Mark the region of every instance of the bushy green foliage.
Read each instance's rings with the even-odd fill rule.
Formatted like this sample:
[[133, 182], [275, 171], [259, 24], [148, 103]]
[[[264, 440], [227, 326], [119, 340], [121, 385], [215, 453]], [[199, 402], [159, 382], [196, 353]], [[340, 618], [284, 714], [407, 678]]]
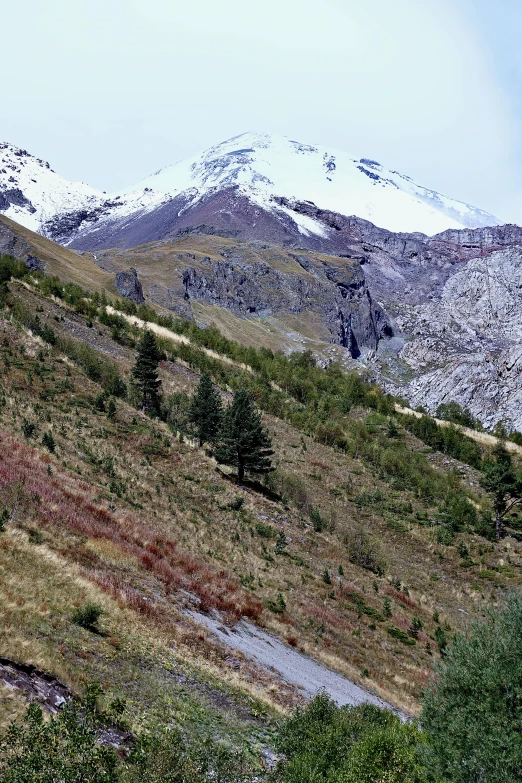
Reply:
[[47, 430], [44, 434], [42, 438], [42, 444], [52, 453], [54, 453], [56, 446], [54, 438], [51, 432]]
[[310, 512], [311, 501], [309, 493], [305, 483], [301, 477], [294, 474], [284, 472], [280, 469], [276, 469], [265, 477], [265, 483], [270, 489], [280, 495], [285, 503], [292, 504], [300, 510], [306, 513]]
[[126, 397], [126, 386], [120, 376], [117, 368], [114, 363], [107, 360], [101, 357], [98, 352], [87, 345], [66, 337], [60, 336], [57, 343], [60, 350], [64, 353], [73, 361], [80, 366], [89, 378], [94, 381], [99, 383], [108, 394], [117, 397]]
[[493, 506], [495, 513], [495, 536], [498, 540], [504, 535], [505, 531], [504, 521], [507, 514], [516, 506], [522, 503], [522, 478], [513, 467], [511, 456], [502, 444], [499, 444], [493, 453], [492, 458], [485, 461], [481, 481], [481, 485], [487, 492], [491, 493]]
[[191, 401], [189, 396], [184, 392], [176, 392], [162, 398], [161, 415], [162, 419], [167, 422], [171, 429], [185, 434], [192, 434], [190, 418], [190, 407]]
[[207, 737], [188, 738], [179, 726], [172, 725], [159, 727], [155, 725], [138, 736], [133, 750], [126, 763], [122, 764], [119, 780], [123, 783], [248, 783], [256, 778], [244, 752], [224, 742]]
[[345, 538], [345, 543], [347, 547], [349, 560], [354, 564], [379, 576], [384, 575], [386, 568], [386, 561], [382, 553], [378, 543], [364, 528], [358, 527], [347, 534]]
[[[118, 397], [126, 397], [126, 386], [120, 376], [116, 365], [112, 362], [101, 357], [99, 353], [88, 345], [63, 335], [56, 335], [53, 330], [48, 327], [53, 335], [51, 339], [50, 333], [44, 333], [46, 327], [42, 327], [39, 318], [21, 302], [17, 302], [13, 308], [13, 314], [17, 321], [45, 339], [45, 334], [47, 334], [47, 342], [56, 346], [58, 350], [77, 364], [85, 373], [89, 379], [100, 384], [106, 393]], [[44, 282], [49, 278], [43, 278]]]
[[388, 634], [393, 638], [407, 645], [411, 646], [415, 645], [415, 638], [413, 638], [405, 631], [401, 629], [392, 626], [387, 629]]
[[264, 538], [268, 538], [269, 539], [277, 537], [277, 532], [273, 526], [271, 525], [260, 522], [256, 522], [255, 526], [255, 530], [258, 535]]
[[29, 270], [22, 261], [20, 261], [9, 255], [1, 254], [0, 257], [0, 307], [5, 304], [8, 292], [8, 284], [11, 278], [23, 278], [28, 274]]
[[479, 781], [495, 781], [499, 783], [514, 783], [522, 778], [522, 736], [520, 729], [522, 722], [522, 595], [518, 592], [509, 595], [498, 610], [490, 610], [485, 620], [472, 623], [467, 633], [456, 635], [431, 686], [425, 695], [421, 723], [430, 736], [433, 750], [431, 757], [434, 769], [441, 779], [450, 783], [475, 783]]
[[[254, 778], [252, 768], [241, 750], [205, 735], [188, 738], [177, 725], [147, 725], [137, 736], [128, 735], [127, 744], [118, 749], [100, 743], [100, 734], [108, 728], [118, 726], [125, 707], [121, 701], [113, 701], [105, 711], [98, 704], [103, 691], [97, 686], [89, 685], [82, 700], [70, 700], [60, 712], [45, 719], [39, 706], [32, 703], [21, 721], [14, 722], [0, 736], [0, 780], [5, 783], [246, 783]], [[126, 733], [120, 732], [122, 739]]]
[[286, 602], [281, 592], [279, 592], [276, 600], [268, 600], [266, 603], [266, 607], [271, 611], [276, 614], [283, 614], [286, 608]]
[[478, 419], [475, 419], [467, 408], [463, 408], [457, 403], [452, 401], [448, 403], [440, 404], [437, 408], [435, 414], [437, 418], [449, 421], [473, 429], [483, 429]]
[[312, 507], [310, 510], [310, 519], [313, 528], [315, 532], [322, 532], [325, 527], [325, 522], [320, 512], [317, 508]]
[[443, 527], [439, 529], [440, 534], [439, 538], [441, 543], [451, 543], [456, 532], [475, 531], [477, 527], [478, 517], [476, 509], [463, 494], [454, 492], [449, 492], [446, 498], [439, 508], [437, 516], [437, 520]]
[[425, 742], [423, 736], [413, 724], [402, 724], [398, 717], [391, 713], [368, 704], [357, 707], [339, 707], [324, 693], [319, 693], [306, 708], [298, 708], [293, 715], [284, 722], [277, 740], [277, 748], [284, 756], [277, 766], [273, 779], [282, 783], [381, 783], [422, 783], [427, 780], [423, 771], [419, 751]]
[[419, 418], [412, 416], [403, 416], [402, 420], [407, 429], [428, 445], [437, 450], [474, 467], [481, 468], [482, 454], [480, 445], [454, 427], [450, 426], [439, 426], [430, 416], [423, 416]]
[[88, 603], [82, 607], [77, 608], [72, 617], [73, 622], [88, 630], [97, 630], [97, 624], [103, 614], [103, 609], [98, 604]]
[[114, 749], [98, 744], [98, 732], [102, 724], [97, 708], [98, 690], [90, 688], [81, 703], [70, 700], [60, 713], [45, 720], [40, 705], [31, 704], [21, 722], [12, 723], [0, 737], [0, 778], [3, 783], [50, 783], [54, 781], [66, 781], [86, 783], [117, 783], [118, 757]]

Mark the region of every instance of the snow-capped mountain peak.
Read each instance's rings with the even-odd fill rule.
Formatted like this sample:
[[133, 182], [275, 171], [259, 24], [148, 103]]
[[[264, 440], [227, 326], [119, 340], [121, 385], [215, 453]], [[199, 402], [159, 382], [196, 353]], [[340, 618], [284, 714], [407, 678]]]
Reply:
[[82, 182], [71, 183], [55, 173], [48, 163], [31, 155], [25, 150], [10, 144], [0, 142], [0, 212], [31, 229], [37, 231], [44, 222], [58, 213], [67, 212], [98, 203], [106, 198], [104, 194]]
[[415, 184], [409, 177], [387, 169], [370, 158], [355, 159], [346, 153], [322, 146], [306, 144], [285, 137], [264, 133], [244, 133], [210, 148], [201, 154], [161, 169], [135, 185], [133, 189], [148, 187], [175, 196], [190, 188], [195, 188], [202, 196], [210, 190], [237, 186], [254, 201], [266, 208], [274, 196], [299, 201], [310, 201], [323, 208], [347, 215], [356, 215], [391, 231], [420, 232], [431, 235], [449, 228], [474, 227], [500, 224], [499, 220], [488, 213]]
[[322, 210], [365, 219], [379, 227], [397, 232], [419, 232], [430, 235], [452, 228], [492, 226], [501, 222], [488, 213], [415, 184], [409, 177], [388, 169], [369, 157], [357, 159], [344, 152], [267, 133], [244, 133], [212, 147], [198, 155], [161, 169], [135, 185], [110, 196], [83, 183], [71, 183], [55, 173], [46, 162], [11, 144], [0, 143], [0, 212], [27, 227], [65, 243], [73, 242], [80, 232], [96, 233], [106, 244], [117, 226], [120, 233], [129, 225], [159, 210], [157, 221], [147, 219], [147, 230], [131, 234], [136, 243], [156, 239], [158, 232], [176, 231], [186, 225], [188, 212], [200, 215], [197, 219], [215, 225], [211, 203], [222, 214], [227, 211], [235, 218], [238, 209], [249, 214], [253, 209], [254, 218], [243, 217], [252, 224], [257, 210], [288, 227], [289, 219], [298, 235], [328, 237], [328, 232], [323, 223], [305, 214], [306, 208], [293, 209], [296, 204], [311, 203]]

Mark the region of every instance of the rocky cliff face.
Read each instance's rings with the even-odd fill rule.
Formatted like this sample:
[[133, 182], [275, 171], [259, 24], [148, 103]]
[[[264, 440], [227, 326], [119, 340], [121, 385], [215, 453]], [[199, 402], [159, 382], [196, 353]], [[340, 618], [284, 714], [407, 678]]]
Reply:
[[175, 243], [156, 243], [126, 252], [108, 251], [98, 255], [97, 261], [103, 269], [116, 273], [116, 284], [121, 295], [127, 295], [129, 285], [138, 279], [120, 267], [131, 260], [138, 272], [144, 295], [148, 300], [187, 317], [195, 317], [196, 305], [220, 307], [238, 317], [258, 322], [292, 318], [296, 331], [305, 320], [313, 332], [315, 323], [318, 339], [343, 347], [351, 359], [375, 353], [381, 340], [390, 337], [392, 329], [383, 308], [374, 302], [368, 287], [362, 267], [355, 261], [307, 251], [293, 252], [277, 246], [254, 242], [239, 242], [218, 237], [195, 237]]
[[[150, 299], [190, 317], [195, 302], [218, 306], [246, 319], [279, 318], [290, 314], [300, 318], [294, 331], [302, 335], [301, 320], [310, 315], [323, 330], [320, 339], [345, 347], [348, 367], [354, 357], [367, 366], [387, 388], [432, 411], [442, 402], [456, 400], [489, 426], [504, 418], [510, 427], [522, 429], [521, 387], [522, 343], [522, 228], [513, 225], [447, 231], [433, 237], [387, 232], [360, 218], [342, 216], [307, 203], [279, 199], [279, 206], [321, 226], [323, 234], [293, 235], [289, 218], [287, 234], [281, 235], [282, 223], [277, 223], [277, 243], [264, 243], [273, 228], [267, 215], [246, 215], [237, 201], [238, 211], [222, 209], [213, 215], [214, 204], [208, 203], [203, 225], [185, 228], [174, 240], [150, 245], [151, 256], [158, 245], [174, 248], [185, 241], [211, 245], [218, 255], [193, 254], [155, 273], [155, 280], [144, 292]], [[218, 248], [224, 241], [213, 233], [212, 222], [218, 223], [214, 231], [234, 237], [230, 246]], [[254, 239], [242, 241], [236, 237], [253, 235]]]
[[488, 427], [504, 419], [509, 426], [522, 430], [522, 246], [513, 245], [502, 249], [489, 252], [461, 264], [447, 280], [433, 286], [431, 298], [423, 303], [397, 307], [395, 321], [397, 330], [408, 339], [398, 356], [410, 369], [414, 376], [403, 388], [413, 405], [423, 405], [433, 412], [441, 402], [453, 400], [466, 407]]
[[300, 315], [306, 311], [315, 313], [331, 334], [331, 341], [346, 348], [352, 358], [358, 358], [362, 351], [375, 351], [381, 338], [391, 331], [383, 311], [375, 307], [361, 268], [358, 264], [327, 262], [310, 253], [293, 254], [286, 256], [272, 248], [269, 260], [252, 259], [244, 250], [238, 248], [224, 253], [226, 259], [212, 263], [209, 257], [201, 258], [199, 268], [189, 267], [182, 272], [186, 300], [195, 300], [223, 307], [240, 316], [259, 316]]
[[141, 283], [138, 278], [137, 270], [133, 268], [127, 271], [121, 271], [116, 274], [116, 287], [118, 292], [121, 296], [130, 300], [139, 305], [145, 302]]

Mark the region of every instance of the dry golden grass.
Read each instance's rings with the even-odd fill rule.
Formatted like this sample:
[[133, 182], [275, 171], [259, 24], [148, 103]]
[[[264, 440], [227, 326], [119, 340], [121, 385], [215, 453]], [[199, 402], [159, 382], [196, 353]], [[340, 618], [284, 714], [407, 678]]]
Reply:
[[26, 228], [4, 216], [0, 214], [0, 221], [30, 246], [30, 252], [45, 262], [49, 274], [57, 276], [66, 282], [76, 283], [89, 290], [98, 291], [106, 290], [111, 296], [116, 294], [114, 283], [114, 276], [100, 269], [95, 263], [92, 255], [85, 253], [76, 253]]

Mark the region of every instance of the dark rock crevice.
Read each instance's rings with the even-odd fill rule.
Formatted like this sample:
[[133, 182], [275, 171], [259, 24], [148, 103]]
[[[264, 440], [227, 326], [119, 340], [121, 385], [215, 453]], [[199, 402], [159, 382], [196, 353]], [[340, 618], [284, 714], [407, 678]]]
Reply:
[[17, 206], [25, 208], [29, 213], [33, 214], [37, 211], [31, 202], [23, 193], [19, 188], [12, 188], [0, 192], [0, 211], [7, 211], [12, 206]]

